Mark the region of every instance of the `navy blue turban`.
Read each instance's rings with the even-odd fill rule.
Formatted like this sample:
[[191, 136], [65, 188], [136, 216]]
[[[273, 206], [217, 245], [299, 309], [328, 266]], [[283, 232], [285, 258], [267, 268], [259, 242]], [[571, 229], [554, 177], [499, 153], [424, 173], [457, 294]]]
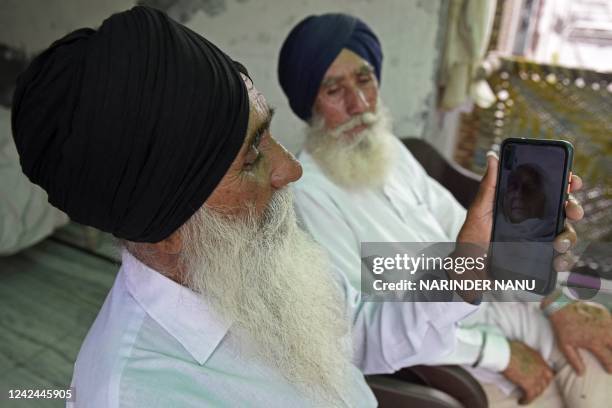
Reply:
[[362, 57], [372, 65], [379, 82], [381, 74], [382, 52], [379, 40], [370, 28], [358, 18], [344, 14], [325, 14], [318, 16], [309, 16], [296, 25], [289, 34], [282, 46], [278, 64], [278, 75], [281, 86], [290, 103], [291, 108], [296, 115], [306, 121], [310, 119], [314, 102], [325, 73], [343, 48], [347, 48]]
[[47, 191], [50, 203], [64, 211], [75, 221], [109, 232], [120, 238], [140, 242], [158, 242], [172, 234], [199, 209], [218, 184], [237, 155], [246, 135], [249, 112], [248, 91], [240, 74], [244, 69], [206, 39], [170, 19], [162, 12], [146, 7], [137, 7], [107, 18], [98, 30], [86, 28], [77, 30], [58, 40], [36, 58], [18, 80], [12, 112], [12, 128], [23, 171], [34, 182]]

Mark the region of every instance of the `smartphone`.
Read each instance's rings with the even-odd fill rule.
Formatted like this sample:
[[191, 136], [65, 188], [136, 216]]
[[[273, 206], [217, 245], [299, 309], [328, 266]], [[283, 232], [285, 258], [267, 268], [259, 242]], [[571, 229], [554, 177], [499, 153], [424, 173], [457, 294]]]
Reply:
[[539, 294], [548, 294], [556, 287], [557, 275], [553, 267], [553, 259], [556, 254], [552, 244], [555, 238], [564, 228], [565, 215], [564, 208], [569, 192], [573, 154], [573, 145], [567, 141], [518, 138], [508, 138], [503, 141], [500, 148], [500, 157], [494, 208], [494, 213], [489, 264], [492, 277], [497, 280], [527, 282], [524, 289]]

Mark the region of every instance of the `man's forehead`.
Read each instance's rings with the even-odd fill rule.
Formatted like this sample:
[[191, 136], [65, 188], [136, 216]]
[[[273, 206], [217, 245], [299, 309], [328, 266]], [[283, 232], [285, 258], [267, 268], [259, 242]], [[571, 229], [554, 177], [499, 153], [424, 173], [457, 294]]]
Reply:
[[345, 48], [341, 51], [327, 70], [322, 81], [337, 79], [344, 76], [354, 74], [362, 70], [373, 70], [373, 68], [369, 62], [354, 52]]
[[252, 110], [254, 110], [256, 114], [261, 115], [267, 115], [268, 110], [269, 110], [266, 99], [262, 93], [258, 91], [251, 79], [242, 73], [241, 75], [245, 83], [248, 91], [249, 99]]

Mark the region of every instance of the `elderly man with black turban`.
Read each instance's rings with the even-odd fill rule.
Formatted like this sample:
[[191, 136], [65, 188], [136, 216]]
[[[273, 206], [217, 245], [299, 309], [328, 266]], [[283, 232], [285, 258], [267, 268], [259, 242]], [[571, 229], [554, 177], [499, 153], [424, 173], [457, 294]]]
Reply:
[[[470, 222], [481, 215], [480, 240], [489, 241], [491, 225], [487, 215], [492, 212], [494, 185], [480, 194], [467, 213], [451, 194], [429, 176], [392, 132], [389, 115], [378, 93], [382, 67], [382, 47], [375, 33], [360, 19], [344, 14], [325, 14], [305, 18], [291, 30], [281, 49], [278, 65], [279, 80], [294, 113], [308, 124], [305, 147], [298, 157], [303, 167], [304, 177], [294, 185], [297, 212], [305, 226], [328, 251], [333, 264], [344, 273], [354, 288], [360, 290], [362, 271], [360, 254], [362, 242], [470, 242]], [[543, 302], [548, 320], [535, 304], [521, 303], [482, 304], [480, 310], [463, 321], [456, 332], [456, 344], [452, 353], [444, 354], [435, 342], [425, 343], [416, 352], [427, 356], [427, 364], [465, 364], [483, 382], [495, 384], [485, 386], [492, 405], [514, 406], [522, 392], [522, 402], [528, 403], [547, 390], [538, 402], [551, 406], [579, 406], [598, 406], [603, 404], [612, 378], [603, 370], [612, 371], [612, 321], [607, 309], [575, 303], [556, 311], [569, 302], [561, 296], [550, 305], [552, 297]], [[556, 250], [565, 253], [576, 239], [575, 233], [569, 228], [555, 239]], [[399, 358], [390, 364], [380, 360], [370, 366], [368, 373], [390, 372], [402, 368]], [[571, 201], [566, 206], [567, 219], [581, 219], [583, 212], [578, 203]], [[494, 153], [488, 160], [488, 171], [483, 183], [498, 169]], [[564, 254], [556, 259], [556, 269], [564, 269]], [[574, 175], [571, 189], [580, 188], [581, 180]], [[393, 334], [394, 326], [383, 327], [383, 336]], [[386, 352], [392, 356], [403, 345], [397, 344]], [[572, 364], [578, 372], [586, 372], [586, 376], [578, 377], [572, 369]], [[593, 334], [589, 339], [578, 332]], [[554, 375], [557, 379], [547, 388]], [[595, 323], [591, 315], [600, 317]], [[452, 334], [440, 332], [440, 337]]]
[[[132, 407], [273, 406], [374, 406], [376, 401], [361, 374], [382, 364], [422, 362], [421, 344], [433, 344], [441, 352], [451, 347], [454, 323], [478, 308], [468, 303], [454, 303], [452, 307], [395, 303], [359, 304], [359, 295], [329, 265], [324, 251], [297, 225], [287, 185], [301, 177], [301, 165], [270, 135], [271, 110], [250, 79], [246, 70], [207, 40], [154, 9], [137, 7], [107, 18], [97, 30], [83, 28], [66, 35], [38, 56], [18, 79], [12, 115], [13, 133], [24, 173], [48, 193], [49, 201], [75, 220], [113, 234], [123, 244], [122, 265], [113, 286], [79, 352], [72, 381], [75, 396], [70, 406], [92, 408]], [[479, 241], [480, 222], [474, 217], [465, 225], [465, 235]], [[491, 190], [495, 182], [493, 172], [483, 183], [483, 191]], [[391, 334], [380, 329], [395, 326]]]

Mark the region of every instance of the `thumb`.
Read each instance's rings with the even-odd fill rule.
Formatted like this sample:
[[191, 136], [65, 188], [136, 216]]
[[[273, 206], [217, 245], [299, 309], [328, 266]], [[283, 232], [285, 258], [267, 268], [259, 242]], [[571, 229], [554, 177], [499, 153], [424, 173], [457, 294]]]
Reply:
[[487, 169], [481, 181], [479, 189], [475, 200], [481, 204], [489, 204], [491, 207], [494, 201], [498, 170], [498, 158], [496, 153], [490, 150], [487, 154]]

